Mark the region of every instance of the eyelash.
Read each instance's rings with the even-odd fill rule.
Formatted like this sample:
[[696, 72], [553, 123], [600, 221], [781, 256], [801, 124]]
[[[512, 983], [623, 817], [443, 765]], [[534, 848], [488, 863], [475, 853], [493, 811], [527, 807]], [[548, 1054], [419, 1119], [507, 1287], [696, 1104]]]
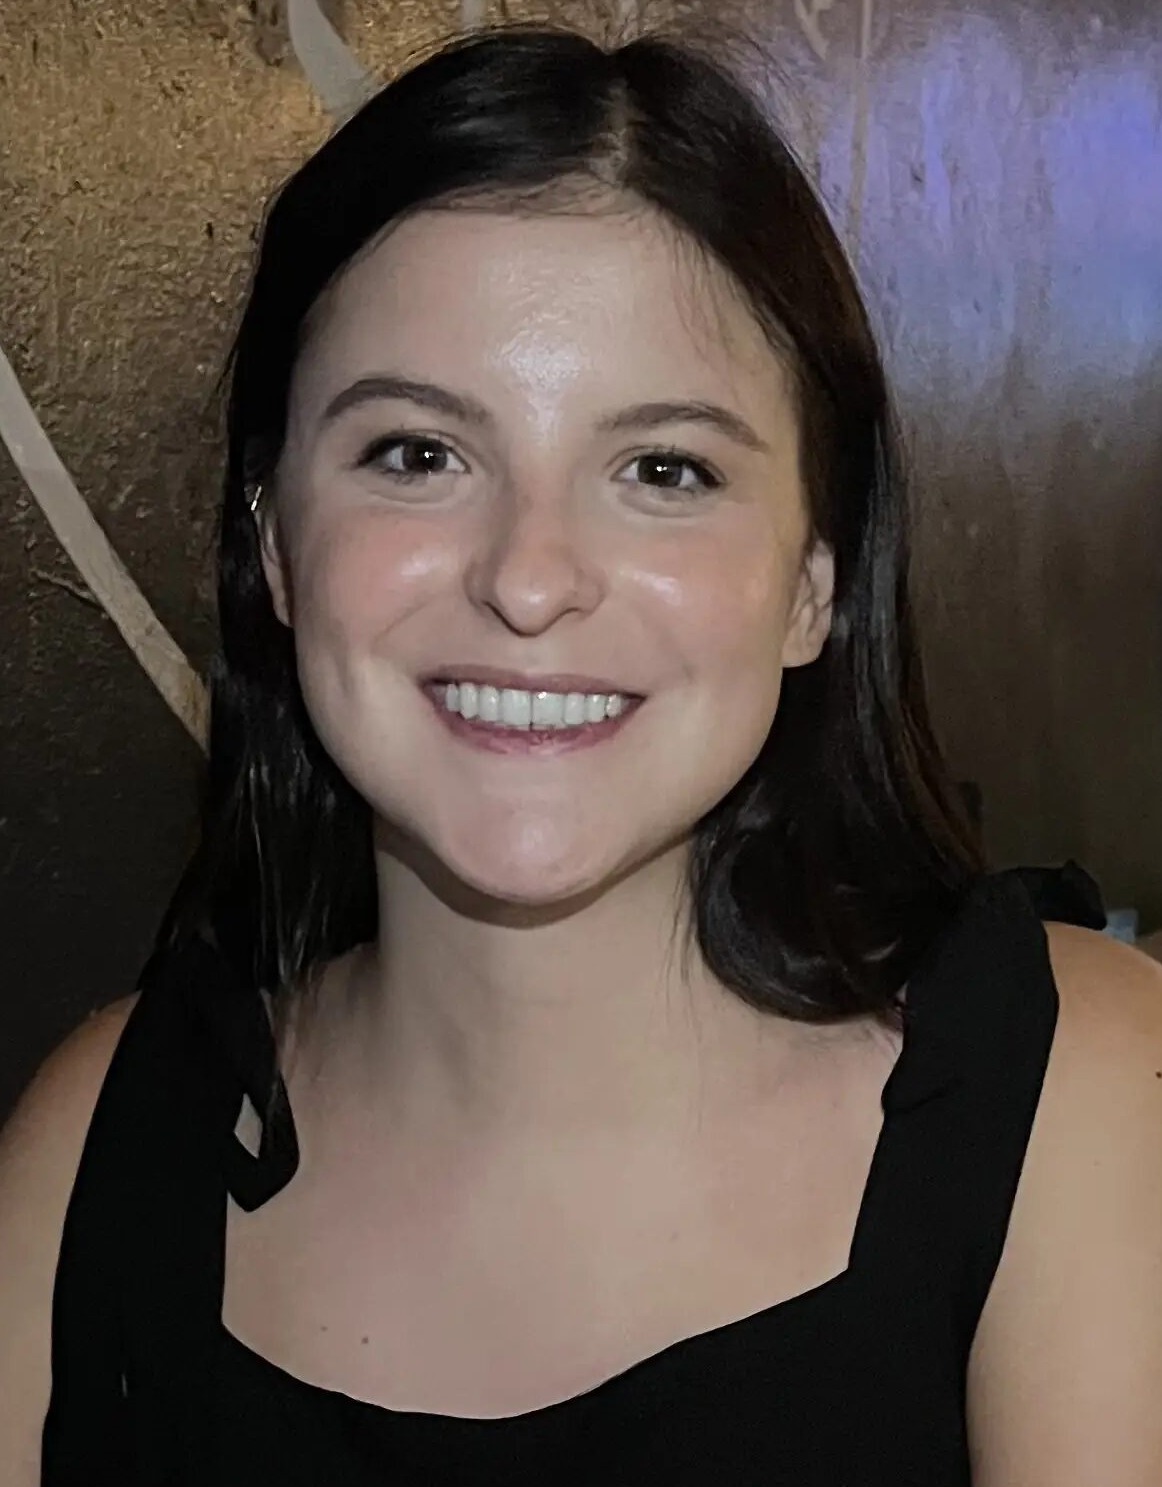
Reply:
[[[377, 438], [366, 449], [357, 461], [358, 468], [376, 467], [378, 463], [387, 453], [396, 448], [410, 445], [454, 454], [451, 447], [442, 440], [433, 436], [411, 433], [398, 433]], [[378, 466], [380, 472], [399, 484], [412, 484], [424, 481], [431, 475], [448, 472], [396, 471]]]
[[660, 447], [641, 452], [632, 457], [629, 464], [634, 465], [643, 461], [654, 460], [660, 463], [673, 463], [695, 473], [698, 487], [693, 491], [686, 487], [660, 486], [647, 486], [648, 490], [673, 491], [680, 495], [708, 494], [721, 488], [726, 482], [703, 461], [695, 459], [675, 448]]
[[[705, 494], [720, 489], [725, 483], [721, 476], [703, 461], [695, 459], [678, 449], [666, 446], [650, 449], [634, 455], [623, 469], [648, 460], [679, 465], [694, 473], [698, 484], [695, 490], [680, 486], [651, 486], [643, 482], [647, 489], [675, 492], [680, 495]], [[454, 455], [450, 445], [436, 437], [410, 433], [399, 433], [379, 437], [368, 446], [357, 462], [360, 468], [373, 468], [389, 452], [402, 446], [413, 445]], [[450, 472], [398, 471], [379, 467], [380, 472], [397, 483], [410, 485], [422, 482], [431, 476]]]

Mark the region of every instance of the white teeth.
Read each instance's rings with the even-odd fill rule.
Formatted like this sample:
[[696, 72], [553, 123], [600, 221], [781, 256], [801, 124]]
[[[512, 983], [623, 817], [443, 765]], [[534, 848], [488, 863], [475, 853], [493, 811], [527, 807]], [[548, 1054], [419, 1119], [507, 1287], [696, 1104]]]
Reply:
[[504, 689], [467, 682], [445, 684], [443, 698], [445, 710], [459, 714], [466, 719], [517, 729], [563, 730], [618, 717], [627, 709], [628, 698], [621, 694], [585, 694], [573, 692], [566, 694], [545, 691], [531, 692], [518, 689]]
[[478, 715], [483, 722], [496, 723], [500, 721], [500, 694], [497, 688], [483, 684], [479, 689], [478, 706]]
[[557, 728], [564, 726], [564, 715], [565, 697], [560, 694], [541, 691], [532, 694], [532, 726], [540, 728]]
[[532, 693], [505, 688], [500, 693], [500, 722], [507, 727], [526, 729], [532, 724]]
[[578, 726], [584, 724], [586, 716], [585, 695], [573, 692], [565, 697], [563, 713], [563, 721], [566, 726]]

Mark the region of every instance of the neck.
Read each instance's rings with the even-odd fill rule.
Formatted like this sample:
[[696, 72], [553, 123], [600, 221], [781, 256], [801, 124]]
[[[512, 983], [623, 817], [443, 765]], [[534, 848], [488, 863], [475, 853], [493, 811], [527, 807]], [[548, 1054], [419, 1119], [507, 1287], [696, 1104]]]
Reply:
[[434, 881], [430, 870], [391, 851], [379, 852], [380, 936], [351, 961], [348, 1029], [356, 1028], [361, 1087], [371, 1090], [392, 1121], [483, 1134], [512, 1128], [679, 1127], [717, 1107], [738, 1104], [770, 1078], [772, 1042], [788, 1044], [798, 1030], [746, 1005], [711, 976], [694, 946], [686, 950], [684, 847], [668, 853], [598, 894], [550, 913], [470, 902], [463, 889]]

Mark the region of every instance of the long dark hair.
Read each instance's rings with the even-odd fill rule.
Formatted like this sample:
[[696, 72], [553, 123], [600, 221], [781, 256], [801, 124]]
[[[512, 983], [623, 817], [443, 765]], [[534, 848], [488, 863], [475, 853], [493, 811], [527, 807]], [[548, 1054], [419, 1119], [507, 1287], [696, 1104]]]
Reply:
[[273, 471], [284, 439], [289, 384], [310, 309], [350, 259], [406, 214], [471, 198], [539, 210], [560, 187], [614, 189], [647, 203], [733, 278], [794, 375], [813, 529], [836, 554], [834, 627], [818, 662], [788, 673], [773, 729], [753, 767], [696, 828], [689, 861], [692, 937], [713, 974], [750, 1003], [793, 1018], [820, 1021], [891, 1012], [913, 964], [978, 867], [929, 726], [907, 592], [906, 503], [884, 372], [854, 278], [836, 235], [794, 154], [731, 74], [697, 49], [650, 37], [608, 50], [567, 31], [522, 27], [483, 32], [444, 48], [385, 87], [287, 182], [271, 206], [232, 362], [219, 559], [220, 650], [213, 667], [210, 747], [200, 839], [159, 933], [159, 955], [191, 935], [208, 937], [256, 985], [275, 994], [303, 986], [324, 962], [377, 934], [370, 810], [321, 747], [298, 686], [292, 638], [273, 613], [246, 491]]

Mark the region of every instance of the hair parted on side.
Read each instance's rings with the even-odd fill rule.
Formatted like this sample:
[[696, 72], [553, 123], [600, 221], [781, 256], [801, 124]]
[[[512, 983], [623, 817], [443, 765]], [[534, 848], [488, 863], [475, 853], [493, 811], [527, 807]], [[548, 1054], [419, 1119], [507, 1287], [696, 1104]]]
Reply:
[[907, 505], [884, 371], [853, 272], [804, 171], [749, 92], [700, 49], [649, 36], [609, 50], [564, 30], [505, 26], [451, 44], [391, 82], [323, 145], [278, 193], [265, 221], [257, 267], [233, 353], [228, 403], [228, 449], [219, 543], [219, 652], [213, 665], [210, 743], [199, 840], [158, 935], [156, 958], [197, 934], [210, 939], [248, 979], [276, 996], [303, 985], [325, 961], [376, 935], [377, 904], [369, 809], [324, 750], [309, 719], [297, 678], [293, 636], [275, 617], [246, 491], [270, 481], [284, 440], [290, 380], [314, 306], [344, 266], [408, 214], [475, 199], [538, 210], [562, 187], [583, 211], [588, 185], [658, 211], [681, 237], [727, 271], [792, 372], [802, 432], [803, 474], [815, 533], [836, 555], [834, 628], [818, 661], [787, 673], [775, 722], [755, 764], [695, 829], [689, 872], [692, 935], [712, 974], [750, 1003], [797, 1020], [832, 1021], [863, 1014], [890, 1016], [917, 959], [980, 867], [929, 725], [908, 594]]

